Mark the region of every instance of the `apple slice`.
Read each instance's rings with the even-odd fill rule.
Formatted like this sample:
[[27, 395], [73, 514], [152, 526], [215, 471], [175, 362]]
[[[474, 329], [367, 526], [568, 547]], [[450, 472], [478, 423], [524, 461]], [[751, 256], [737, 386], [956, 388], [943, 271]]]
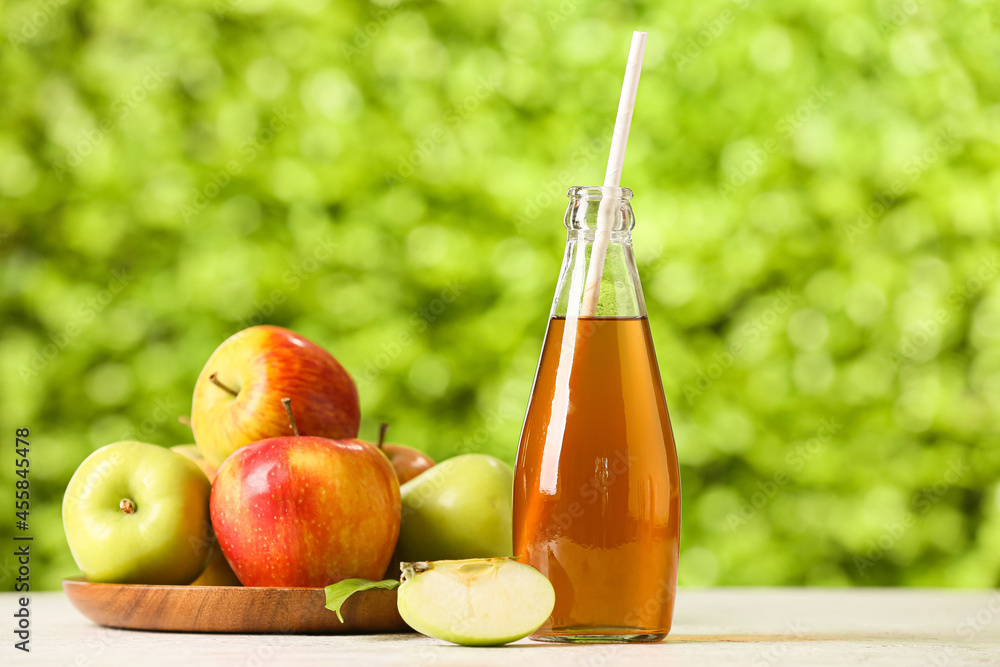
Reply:
[[553, 588], [547, 578], [536, 570], [511, 558], [498, 558], [402, 563], [402, 583], [398, 591], [398, 611], [407, 624], [422, 634], [461, 645], [482, 646], [500, 645], [521, 639], [538, 629], [552, 613], [555, 597]]

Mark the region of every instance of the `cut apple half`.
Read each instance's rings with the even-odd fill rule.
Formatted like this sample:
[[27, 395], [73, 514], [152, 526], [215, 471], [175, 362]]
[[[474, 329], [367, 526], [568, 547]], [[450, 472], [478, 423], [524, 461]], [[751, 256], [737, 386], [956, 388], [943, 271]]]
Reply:
[[402, 583], [398, 592], [398, 609], [403, 619], [416, 631], [435, 638], [466, 646], [485, 646], [505, 644], [527, 636], [539, 628], [552, 613], [555, 599], [554, 590], [548, 579], [536, 570], [511, 558], [490, 558], [407, 563], [402, 563]]

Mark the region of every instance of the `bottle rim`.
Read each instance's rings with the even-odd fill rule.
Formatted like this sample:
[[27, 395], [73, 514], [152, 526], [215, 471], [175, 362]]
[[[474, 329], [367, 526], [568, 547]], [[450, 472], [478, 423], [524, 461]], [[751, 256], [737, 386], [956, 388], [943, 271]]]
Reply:
[[569, 188], [566, 193], [568, 198], [575, 200], [600, 201], [606, 196], [615, 198], [628, 202], [634, 195], [633, 191], [626, 187], [600, 186], [575, 186]]

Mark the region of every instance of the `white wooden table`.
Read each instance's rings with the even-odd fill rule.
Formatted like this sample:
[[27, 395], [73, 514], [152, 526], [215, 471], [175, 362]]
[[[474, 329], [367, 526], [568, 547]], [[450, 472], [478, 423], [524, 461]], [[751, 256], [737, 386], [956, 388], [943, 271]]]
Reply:
[[567, 646], [524, 641], [501, 648], [462, 648], [418, 635], [308, 636], [205, 635], [114, 630], [95, 626], [76, 612], [61, 593], [33, 594], [31, 610], [33, 632], [30, 655], [13, 649], [10, 614], [14, 608], [14, 594], [0, 594], [4, 630], [0, 665], [157, 667], [161, 665], [263, 667], [288, 664], [296, 667], [362, 665], [488, 666], [492, 665], [602, 667], [613, 665], [643, 666], [788, 665], [1000, 665], [1000, 592], [899, 589], [744, 589], [681, 590], [678, 597], [673, 633], [660, 644]]

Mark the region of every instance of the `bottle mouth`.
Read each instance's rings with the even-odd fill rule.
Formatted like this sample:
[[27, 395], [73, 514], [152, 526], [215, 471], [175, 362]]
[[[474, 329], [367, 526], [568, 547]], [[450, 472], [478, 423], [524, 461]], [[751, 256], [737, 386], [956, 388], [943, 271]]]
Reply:
[[634, 193], [631, 189], [624, 187], [598, 186], [577, 186], [567, 189], [567, 196], [572, 200], [599, 201], [606, 197], [616, 198], [627, 202], [632, 198]]
[[564, 226], [571, 231], [584, 231], [597, 230], [600, 224], [599, 218], [602, 211], [610, 212], [613, 217], [610, 228], [612, 232], [630, 231], [635, 223], [630, 201], [633, 195], [632, 189], [622, 187], [580, 186], [567, 189], [569, 201], [564, 218]]

